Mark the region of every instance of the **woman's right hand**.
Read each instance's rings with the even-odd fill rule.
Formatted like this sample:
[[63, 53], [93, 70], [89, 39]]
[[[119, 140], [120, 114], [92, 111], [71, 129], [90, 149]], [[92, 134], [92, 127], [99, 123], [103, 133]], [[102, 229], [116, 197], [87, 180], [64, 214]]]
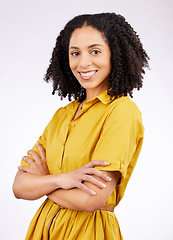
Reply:
[[64, 189], [68, 189], [77, 188], [91, 195], [95, 195], [96, 193], [91, 189], [82, 183], [85, 182], [89, 182], [101, 188], [105, 188], [107, 186], [106, 185], [94, 177], [98, 177], [103, 180], [108, 182], [112, 179], [103, 172], [105, 171], [101, 171], [93, 167], [100, 166], [108, 166], [110, 163], [104, 161], [94, 160], [87, 164], [73, 171], [56, 175], [57, 178], [58, 176], [58, 184], [60, 188]]

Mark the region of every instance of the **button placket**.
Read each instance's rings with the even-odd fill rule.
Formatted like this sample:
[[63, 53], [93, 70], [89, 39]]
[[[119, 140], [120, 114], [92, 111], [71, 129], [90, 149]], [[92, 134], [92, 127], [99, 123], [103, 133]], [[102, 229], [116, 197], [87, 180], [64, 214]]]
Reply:
[[75, 123], [73, 122], [70, 124], [73, 128], [75, 125]]
[[67, 123], [66, 128], [67, 126], [66, 131], [66, 132], [63, 143], [62, 144], [62, 150], [61, 159], [60, 166], [57, 168], [60, 170], [62, 170], [63, 161], [65, 149], [66, 142], [69, 134], [69, 123]]

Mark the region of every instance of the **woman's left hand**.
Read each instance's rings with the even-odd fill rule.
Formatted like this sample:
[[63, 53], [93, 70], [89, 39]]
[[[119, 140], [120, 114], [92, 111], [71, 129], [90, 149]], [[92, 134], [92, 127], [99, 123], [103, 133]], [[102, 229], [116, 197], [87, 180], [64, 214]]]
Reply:
[[37, 142], [37, 146], [40, 153], [40, 157], [35, 151], [31, 150], [30, 149], [27, 153], [33, 158], [31, 158], [28, 156], [23, 157], [22, 159], [28, 163], [29, 165], [30, 163], [30, 167], [23, 166], [19, 166], [18, 168], [21, 172], [22, 171], [39, 175], [49, 175], [49, 172], [46, 160], [46, 152], [42, 145], [41, 144]]

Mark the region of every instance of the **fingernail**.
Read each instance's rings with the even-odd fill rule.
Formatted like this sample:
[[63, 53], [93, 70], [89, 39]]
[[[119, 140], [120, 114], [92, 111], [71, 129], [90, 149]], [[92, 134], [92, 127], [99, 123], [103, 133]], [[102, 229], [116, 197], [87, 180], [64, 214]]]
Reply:
[[91, 190], [92, 195], [96, 195], [96, 192], [92, 191]]
[[113, 180], [108, 176], [105, 178], [109, 181]]
[[105, 162], [107, 161], [103, 162], [107, 165], [111, 164], [109, 163], [111, 162]]
[[25, 156], [23, 156], [22, 159], [25, 160]]
[[101, 185], [104, 189], [106, 186], [106, 185], [102, 183]]

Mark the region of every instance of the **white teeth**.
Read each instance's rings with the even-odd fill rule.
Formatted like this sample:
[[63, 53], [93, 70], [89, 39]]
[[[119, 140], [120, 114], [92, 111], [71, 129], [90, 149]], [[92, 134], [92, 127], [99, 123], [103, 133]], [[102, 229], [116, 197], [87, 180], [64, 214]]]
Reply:
[[85, 73], [80, 72], [81, 76], [88, 77], [93, 75], [97, 72], [96, 71], [93, 71]]

